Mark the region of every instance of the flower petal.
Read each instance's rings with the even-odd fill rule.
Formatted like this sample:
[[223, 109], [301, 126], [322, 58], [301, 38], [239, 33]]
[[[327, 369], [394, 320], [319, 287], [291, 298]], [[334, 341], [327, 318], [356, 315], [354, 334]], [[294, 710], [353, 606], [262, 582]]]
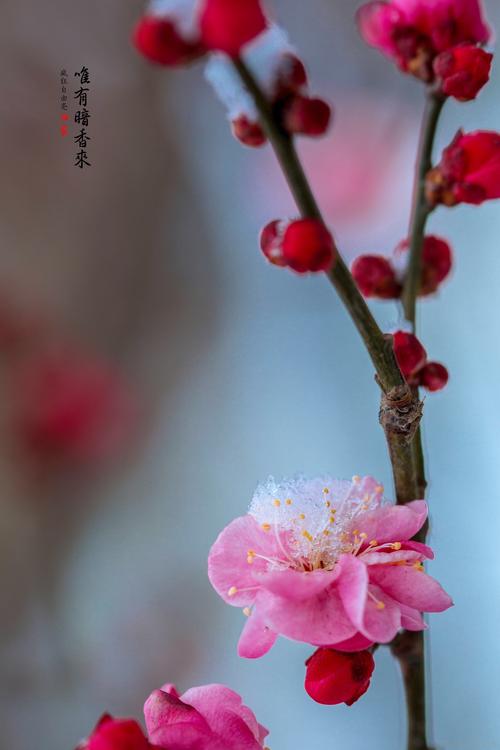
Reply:
[[259, 608], [256, 606], [247, 620], [242, 631], [238, 644], [238, 655], [242, 657], [252, 659], [259, 658], [267, 653], [273, 646], [277, 638], [277, 634], [267, 627], [264, 620], [259, 614]]
[[[208, 575], [212, 585], [225, 602], [231, 605], [240, 607], [250, 605], [256, 597], [258, 586], [254, 578], [254, 573], [266, 571], [268, 563], [258, 557], [254, 557], [252, 564], [248, 563], [248, 553], [250, 549], [264, 557], [282, 558], [283, 555], [273, 534], [262, 529], [251, 515], [235, 518], [221, 533], [211, 548], [208, 559]], [[238, 589], [253, 589], [239, 592]]]
[[311, 597], [323, 590], [330, 585], [337, 576], [336, 571], [318, 570], [310, 572], [302, 572], [288, 568], [286, 569], [271, 569], [264, 573], [260, 573], [255, 576], [256, 582], [260, 583], [261, 587], [275, 594], [291, 599], [298, 600]]
[[392, 566], [382, 565], [380, 566], [370, 566], [370, 581], [375, 583], [382, 588], [385, 592], [398, 601], [420, 611], [433, 612], [440, 612], [446, 610], [453, 604], [452, 600], [437, 581], [424, 572], [410, 566]]
[[266, 623], [272, 630], [291, 639], [316, 645], [327, 645], [350, 638], [357, 630], [346, 613], [336, 587], [332, 586], [309, 598], [297, 600], [279, 596], [265, 590], [259, 592], [259, 608]]
[[427, 626], [422, 617], [421, 613], [417, 610], [405, 605], [400, 604], [401, 614], [401, 626], [407, 630], [416, 631], [426, 630]]
[[370, 584], [369, 589], [370, 594], [375, 598], [368, 596], [360, 630], [367, 638], [375, 642], [382, 643], [386, 643], [390, 641], [394, 638], [401, 626], [401, 614], [399, 605], [387, 594], [378, 587]]
[[145, 719], [150, 741], [155, 745], [173, 750], [189, 750], [193, 747], [201, 747], [212, 750], [213, 735], [207, 722], [195, 708], [186, 704], [178, 698], [161, 690], [154, 690], [145, 703], [144, 710]]
[[338, 651], [349, 652], [355, 652], [364, 650], [369, 648], [373, 645], [373, 641], [368, 639], [362, 634], [358, 632], [350, 638], [335, 644], [331, 644], [331, 647]]
[[361, 626], [366, 603], [368, 584], [368, 576], [366, 565], [358, 558], [351, 554], [345, 554], [340, 556], [337, 568], [338, 574], [336, 585], [343, 605], [348, 616], [357, 629]]
[[402, 506], [386, 505], [358, 516], [353, 523], [359, 533], [366, 533], [368, 541], [377, 540], [378, 544], [383, 544], [388, 542], [405, 541], [410, 539], [417, 533], [424, 523], [427, 517], [427, 503], [422, 500], [416, 500]]
[[189, 689], [182, 697], [183, 702], [192, 706], [204, 717], [213, 733], [222, 740], [223, 747], [228, 749], [237, 748], [243, 750], [261, 750], [259, 739], [261, 729], [252, 711], [242, 704], [242, 698], [235, 692], [223, 685], [212, 684]]

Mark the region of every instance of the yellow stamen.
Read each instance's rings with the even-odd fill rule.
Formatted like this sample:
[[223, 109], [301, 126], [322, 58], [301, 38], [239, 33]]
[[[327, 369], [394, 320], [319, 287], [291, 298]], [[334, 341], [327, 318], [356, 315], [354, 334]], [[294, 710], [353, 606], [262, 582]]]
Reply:
[[364, 532], [363, 532], [359, 534], [360, 538], [361, 539], [365, 539], [367, 538], [367, 534]]
[[330, 493], [330, 490], [326, 487], [323, 489], [323, 493], [326, 495]]
[[375, 492], [378, 494], [382, 494], [384, 490], [384, 486], [383, 485], [379, 485], [375, 487]]
[[276, 499], [273, 501], [273, 505], [276, 507], [280, 507], [281, 503], [282, 502], [278, 499]]
[[266, 532], [269, 532], [271, 528], [271, 525], [268, 523], [263, 523], [261, 526], [262, 530]]
[[385, 608], [385, 603], [381, 601], [378, 601], [376, 605], [377, 610], [384, 610]]
[[234, 586], [233, 586], [228, 590], [227, 595], [230, 597], [234, 596], [237, 592], [237, 588]]
[[331, 503], [330, 501], [326, 501], [326, 507], [329, 508], [331, 507]]
[[352, 478], [352, 482], [356, 484], [360, 482], [361, 481], [361, 477], [358, 475], [354, 475]]
[[378, 541], [375, 539], [374, 539], [370, 541], [369, 544], [370, 547], [378, 546]]
[[309, 542], [313, 542], [313, 538], [311, 534], [306, 530], [305, 530], [303, 531], [302, 532], [302, 536], [306, 538]]
[[285, 500], [286, 505], [290, 506], [291, 504], [292, 506], [292, 499], [289, 498]]
[[245, 607], [243, 610], [243, 614], [247, 617], [249, 617], [251, 614], [251, 609], [249, 607]]
[[401, 542], [396, 542], [392, 544], [391, 543], [391, 548], [396, 551], [402, 550], [401, 549], [402, 545]]
[[301, 513], [300, 512], [299, 517], [302, 520], [306, 519], [305, 518], [305, 514]]

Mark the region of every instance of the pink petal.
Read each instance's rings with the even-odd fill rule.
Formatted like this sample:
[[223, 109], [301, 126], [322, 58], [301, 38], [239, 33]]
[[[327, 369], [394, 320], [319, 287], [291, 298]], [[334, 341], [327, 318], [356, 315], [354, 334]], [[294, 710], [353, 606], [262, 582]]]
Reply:
[[377, 540], [378, 544], [408, 540], [416, 534], [424, 523], [427, 517], [427, 503], [422, 500], [417, 500], [401, 506], [385, 505], [372, 511], [368, 511], [360, 515], [352, 524], [360, 533], [367, 533], [367, 541]]
[[258, 604], [252, 611], [246, 622], [241, 634], [238, 644], [238, 655], [242, 657], [250, 659], [259, 658], [267, 653], [273, 647], [278, 635], [265, 625], [264, 619], [259, 616]]
[[418, 610], [412, 608], [402, 604], [400, 604], [401, 614], [401, 626], [407, 630], [416, 631], [426, 630], [427, 626]]
[[261, 750], [262, 745], [259, 740], [262, 730], [253, 713], [249, 708], [243, 705], [241, 697], [235, 692], [223, 685], [213, 684], [192, 688], [182, 695], [183, 701], [193, 707], [205, 718], [214, 734], [221, 739], [224, 746], [228, 750], [235, 748], [243, 750]]
[[379, 566], [370, 566], [370, 580], [382, 588], [385, 592], [398, 601], [420, 611], [435, 612], [440, 612], [449, 608], [453, 603], [450, 597], [436, 580], [425, 573], [410, 566], [392, 566], [383, 565]]
[[352, 636], [356, 630], [346, 613], [337, 590], [333, 585], [309, 598], [299, 600], [276, 595], [265, 590], [259, 591], [259, 608], [266, 623], [272, 630], [291, 639], [316, 645], [325, 645], [344, 640]]
[[150, 741], [155, 745], [172, 750], [189, 750], [194, 747], [215, 750], [211, 745], [213, 741], [213, 735], [207, 722], [195, 708], [185, 704], [178, 698], [160, 690], [154, 690], [145, 703], [144, 710], [145, 719]]
[[348, 639], [335, 644], [331, 644], [331, 647], [338, 651], [349, 652], [355, 652], [364, 650], [369, 648], [373, 645], [373, 641], [368, 639], [362, 634], [358, 632], [355, 635]]
[[[252, 516], [247, 515], [236, 519], [223, 530], [210, 550], [208, 561], [208, 575], [212, 585], [225, 602], [231, 605], [241, 607], [251, 604], [256, 597], [258, 586], [253, 575], [258, 572], [265, 572], [269, 563], [255, 556], [252, 564], [247, 563], [248, 551], [252, 550], [266, 557], [277, 558], [283, 557], [273, 533], [263, 531]], [[239, 589], [254, 589], [231, 595], [227, 593], [234, 588]]]
[[368, 576], [366, 565], [358, 558], [351, 554], [345, 554], [340, 557], [337, 567], [338, 575], [336, 583], [336, 587], [345, 610], [350, 619], [357, 629], [361, 626], [366, 603], [368, 583]]
[[[401, 626], [401, 615], [399, 605], [387, 594], [376, 586], [370, 584], [369, 591], [377, 601], [368, 596], [364, 613], [362, 625], [360, 628], [361, 632], [369, 639], [375, 642], [382, 643], [386, 643], [390, 641], [394, 638]], [[383, 603], [383, 608], [378, 607], [376, 602]]]
[[337, 576], [336, 571], [318, 570], [310, 572], [302, 572], [289, 568], [285, 569], [271, 569], [264, 573], [260, 573], [255, 576], [256, 581], [265, 589], [277, 595], [292, 599], [298, 600], [311, 597], [323, 590], [330, 585]]
[[356, 14], [356, 20], [360, 34], [366, 43], [378, 49], [388, 55], [391, 55], [394, 49], [394, 44], [392, 40], [392, 32], [396, 25], [401, 22], [402, 14], [398, 9], [386, 2], [369, 2], [359, 8]]

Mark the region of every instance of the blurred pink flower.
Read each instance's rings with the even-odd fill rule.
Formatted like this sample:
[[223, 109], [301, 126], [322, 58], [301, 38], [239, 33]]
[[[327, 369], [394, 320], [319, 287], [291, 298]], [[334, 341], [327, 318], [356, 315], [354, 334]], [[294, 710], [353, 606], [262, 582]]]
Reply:
[[481, 0], [391, 0], [387, 2], [375, 0], [362, 5], [358, 12], [357, 19], [361, 35], [368, 44], [378, 49], [393, 60], [403, 72], [409, 73], [428, 83], [434, 80], [433, 61], [438, 54], [462, 43], [484, 44], [490, 39], [491, 31], [485, 21]]
[[119, 374], [108, 365], [79, 353], [58, 349], [31, 354], [12, 364], [13, 414], [14, 428], [22, 446], [30, 455], [42, 460], [60, 460], [83, 462], [115, 457], [128, 441], [135, 426], [137, 413], [134, 395]]
[[180, 696], [173, 685], [166, 685], [160, 690], [154, 690], [146, 702], [144, 708], [146, 723], [150, 740], [157, 746], [166, 750], [261, 750], [268, 731], [258, 723], [252, 711], [243, 704], [239, 695], [223, 685], [212, 684], [193, 688]]
[[141, 727], [135, 720], [129, 719], [115, 718], [106, 713], [99, 721], [91, 735], [84, 741], [78, 745], [77, 750], [152, 750], [153, 746], [149, 742], [145, 736]]
[[272, 647], [278, 635], [319, 646], [334, 646], [339, 650], [360, 650], [376, 642], [390, 642], [401, 627], [420, 631], [426, 627], [420, 613], [443, 611], [452, 605], [451, 599], [438, 583], [423, 571], [423, 559], [433, 557], [432, 549], [421, 543], [410, 541], [427, 519], [427, 507], [425, 501], [415, 501], [404, 506], [382, 504], [382, 487], [371, 477], [356, 477], [350, 482], [327, 478], [301, 478], [276, 482], [272, 479], [257, 489], [247, 515], [233, 521], [220, 535], [210, 551], [208, 564], [209, 578], [216, 591], [229, 604], [244, 608], [248, 618], [238, 645], [239, 655], [251, 658], [260, 657]]

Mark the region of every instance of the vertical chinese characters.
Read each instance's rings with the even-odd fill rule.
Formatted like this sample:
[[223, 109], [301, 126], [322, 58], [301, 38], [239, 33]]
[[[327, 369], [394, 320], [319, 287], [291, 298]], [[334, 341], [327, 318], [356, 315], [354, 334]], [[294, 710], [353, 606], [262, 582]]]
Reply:
[[91, 166], [88, 155], [87, 150], [88, 143], [91, 139], [88, 133], [88, 129], [90, 114], [88, 107], [88, 95], [90, 91], [90, 78], [88, 68], [84, 66], [81, 70], [74, 73], [75, 77], [79, 78], [80, 87], [74, 91], [74, 97], [78, 108], [75, 112], [74, 121], [81, 127], [75, 136], [74, 140], [78, 150], [75, 157], [75, 166], [81, 169], [87, 166]]
[[61, 95], [60, 100], [61, 109], [60, 120], [60, 132], [62, 137], [68, 136], [68, 128], [67, 121], [69, 120], [69, 116], [67, 112], [68, 108], [68, 99], [67, 92], [68, 74], [66, 69], [62, 68], [60, 72]]

